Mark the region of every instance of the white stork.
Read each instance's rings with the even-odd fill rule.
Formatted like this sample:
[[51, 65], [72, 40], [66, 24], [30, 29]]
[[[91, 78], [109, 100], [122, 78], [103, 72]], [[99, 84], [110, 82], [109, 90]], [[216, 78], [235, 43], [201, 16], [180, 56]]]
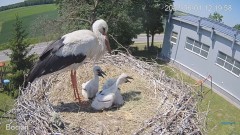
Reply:
[[94, 78], [82, 84], [82, 93], [83, 97], [87, 99], [91, 99], [95, 97], [96, 93], [98, 92], [99, 86], [99, 76], [104, 77], [103, 75], [106, 75], [99, 66], [94, 66], [93, 70], [94, 76]]
[[122, 74], [121, 74], [113, 85], [106, 89], [104, 89], [98, 93], [97, 94], [94, 100], [91, 105], [95, 110], [100, 110], [105, 109], [111, 107], [113, 103], [115, 98], [115, 94], [118, 89], [118, 86], [124, 83], [131, 82], [127, 79], [133, 79], [133, 78], [124, 73]]
[[[120, 91], [120, 89], [119, 87], [115, 94], [115, 98], [114, 99], [113, 104], [117, 105], [121, 105], [124, 104], [124, 101]], [[108, 79], [103, 85], [102, 89], [105, 90], [103, 89], [108, 89], [110, 87], [116, 82], [118, 78], [110, 78], [112, 79]]]
[[67, 34], [63, 36], [58, 40], [49, 45], [43, 52], [40, 56], [38, 62], [34, 66], [28, 75], [24, 87], [26, 87], [30, 81], [31, 84], [36, 78], [53, 73], [66, 71], [71, 69], [71, 79], [75, 98], [81, 102], [77, 86], [76, 74], [76, 70], [79, 66], [83, 64], [86, 59], [93, 59], [95, 64], [95, 61], [99, 59], [104, 54], [107, 49], [110, 54], [111, 50], [107, 34], [108, 28], [108, 24], [103, 20], [101, 19], [94, 22], [92, 26], [93, 31], [87, 30], [78, 30]]

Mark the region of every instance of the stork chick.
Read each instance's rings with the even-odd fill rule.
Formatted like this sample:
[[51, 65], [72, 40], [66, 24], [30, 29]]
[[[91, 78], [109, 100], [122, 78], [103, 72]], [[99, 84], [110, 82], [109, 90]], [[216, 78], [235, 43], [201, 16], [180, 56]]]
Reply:
[[[115, 94], [115, 98], [113, 104], [118, 106], [119, 105], [123, 105], [124, 103], [124, 101], [120, 91], [120, 90], [119, 86], [118, 89]], [[116, 82], [118, 78], [110, 78], [112, 79], [108, 79], [103, 85], [102, 89], [106, 89], [110, 87]]]
[[131, 82], [127, 79], [133, 79], [133, 78], [124, 73], [122, 74], [121, 74], [113, 85], [106, 89], [103, 89], [101, 92], [97, 93], [97, 94], [94, 100], [91, 105], [95, 110], [99, 110], [106, 109], [112, 106], [115, 98], [115, 94], [118, 89], [118, 86], [124, 83]]
[[94, 76], [94, 78], [82, 84], [82, 94], [85, 99], [90, 99], [94, 98], [97, 92], [98, 92], [99, 84], [99, 76], [103, 77], [104, 78], [103, 74], [104, 75], [106, 75], [99, 66], [94, 66], [93, 70]]

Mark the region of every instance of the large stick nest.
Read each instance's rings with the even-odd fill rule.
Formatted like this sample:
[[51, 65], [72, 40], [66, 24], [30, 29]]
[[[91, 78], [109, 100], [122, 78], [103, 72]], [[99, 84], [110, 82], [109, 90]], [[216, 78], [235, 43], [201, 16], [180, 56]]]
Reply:
[[[98, 112], [94, 111], [90, 106], [85, 107], [73, 100], [73, 91], [71, 87], [69, 72], [59, 74], [50, 76], [37, 80], [24, 90], [18, 98], [14, 111], [16, 114], [16, 120], [19, 127], [28, 127], [19, 129], [19, 134], [47, 134], [51, 133], [72, 134], [170, 134], [202, 134], [202, 121], [196, 107], [197, 103], [197, 97], [193, 88], [186, 84], [182, 81], [167, 77], [159, 64], [155, 62], [146, 62], [136, 58], [129, 54], [119, 52], [115, 55], [106, 55], [99, 61], [98, 65], [106, 72], [108, 76], [100, 81], [100, 86], [108, 78], [116, 77], [124, 72], [135, 78], [132, 83], [121, 86], [121, 92], [123, 95], [125, 102], [124, 106], [110, 108], [110, 109]], [[86, 63], [78, 69], [78, 84], [81, 92], [81, 84], [92, 78], [92, 64]]]

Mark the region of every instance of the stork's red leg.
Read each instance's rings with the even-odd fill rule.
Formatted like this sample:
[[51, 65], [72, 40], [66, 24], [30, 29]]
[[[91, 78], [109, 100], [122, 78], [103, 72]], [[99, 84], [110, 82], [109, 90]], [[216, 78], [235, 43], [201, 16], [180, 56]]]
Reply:
[[80, 101], [78, 102], [82, 104], [81, 105], [85, 106], [88, 105], [88, 102], [85, 102], [81, 100], [78, 90], [77, 86], [76, 71], [77, 70], [71, 70], [71, 77], [72, 85], [74, 92], [75, 100], [76, 100]]
[[74, 91], [74, 98], [76, 99], [77, 98], [76, 93], [76, 91], [75, 86], [76, 88], [74, 81], [74, 73], [73, 72], [75, 71], [71, 70], [71, 79], [72, 87]]
[[75, 85], [75, 89], [76, 93], [75, 93], [77, 97], [75, 98], [78, 99], [79, 103], [81, 103], [81, 98], [80, 98], [77, 86], [77, 82], [76, 75], [76, 71], [75, 69], [73, 77], [73, 81]]

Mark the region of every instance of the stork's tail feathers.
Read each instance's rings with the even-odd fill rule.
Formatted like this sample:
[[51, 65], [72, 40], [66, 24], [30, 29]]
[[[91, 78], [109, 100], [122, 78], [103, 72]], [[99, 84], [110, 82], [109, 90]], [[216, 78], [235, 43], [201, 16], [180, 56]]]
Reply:
[[31, 69], [29, 73], [25, 78], [24, 85], [23, 83], [23, 88], [25, 88], [29, 85], [28, 84], [32, 83], [35, 79], [39, 77], [41, 74], [40, 74], [42, 70], [40, 69], [44, 67], [43, 66], [39, 61], [38, 63], [36, 63], [32, 69]]

